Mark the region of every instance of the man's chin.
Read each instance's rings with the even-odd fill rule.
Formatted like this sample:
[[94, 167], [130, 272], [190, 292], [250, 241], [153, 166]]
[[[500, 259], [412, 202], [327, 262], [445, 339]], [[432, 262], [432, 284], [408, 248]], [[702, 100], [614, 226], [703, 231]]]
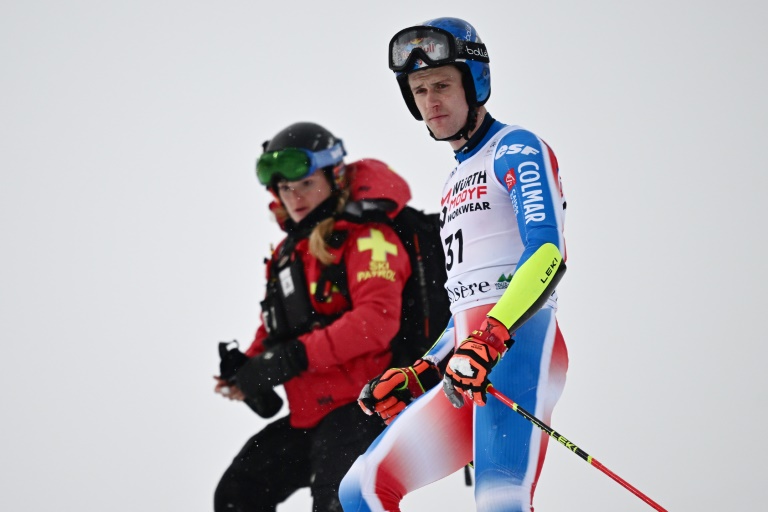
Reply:
[[436, 126], [427, 124], [428, 128], [436, 139], [441, 139], [452, 136], [457, 130], [451, 131], [445, 127], [441, 125]]

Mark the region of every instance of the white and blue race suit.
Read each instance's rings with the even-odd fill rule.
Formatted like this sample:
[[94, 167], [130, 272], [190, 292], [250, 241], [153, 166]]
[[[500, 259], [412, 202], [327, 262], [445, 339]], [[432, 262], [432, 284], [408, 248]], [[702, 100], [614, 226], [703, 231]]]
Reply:
[[[441, 227], [448, 278], [446, 287], [451, 303], [452, 320], [427, 356], [442, 361], [490, 314], [514, 329], [514, 343], [489, 376], [494, 386], [547, 424], [563, 389], [568, 362], [567, 350], [556, 320], [557, 298], [553, 290], [539, 286], [540, 272], [541, 258], [566, 260], [563, 232], [565, 202], [555, 155], [546, 143], [523, 127], [503, 125], [488, 115], [478, 131], [481, 138], [469, 151], [457, 151], [457, 166], [449, 175], [441, 197]], [[476, 480], [475, 499], [478, 512], [531, 511], [533, 495], [545, 456], [549, 436], [497, 400], [489, 398], [486, 406], [453, 407], [438, 385], [411, 403], [385, 430], [352, 467], [341, 484], [340, 497], [345, 512], [396, 512], [404, 495], [455, 472], [473, 460]]]

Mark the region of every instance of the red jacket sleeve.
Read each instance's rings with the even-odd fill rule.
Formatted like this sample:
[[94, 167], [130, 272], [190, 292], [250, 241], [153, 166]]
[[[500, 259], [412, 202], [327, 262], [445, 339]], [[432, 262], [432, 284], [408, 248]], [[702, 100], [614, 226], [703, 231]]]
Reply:
[[398, 237], [389, 226], [382, 224], [365, 224], [351, 229], [344, 245], [343, 257], [346, 265], [347, 279], [351, 308], [332, 324], [299, 337], [306, 347], [310, 371], [343, 364], [360, 356], [387, 351], [392, 339], [399, 330], [403, 288], [411, 272], [409, 257]]

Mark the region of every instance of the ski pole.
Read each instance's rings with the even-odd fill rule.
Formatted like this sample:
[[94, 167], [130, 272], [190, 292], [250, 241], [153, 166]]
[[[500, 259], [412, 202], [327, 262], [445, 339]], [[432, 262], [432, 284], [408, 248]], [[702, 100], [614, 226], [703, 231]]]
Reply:
[[604, 473], [659, 512], [666, 512], [668, 511], [607, 468], [602, 464], [573, 443], [521, 407], [515, 402], [492, 386], [488, 386], [487, 391], [496, 398], [524, 417], [584, 460]]

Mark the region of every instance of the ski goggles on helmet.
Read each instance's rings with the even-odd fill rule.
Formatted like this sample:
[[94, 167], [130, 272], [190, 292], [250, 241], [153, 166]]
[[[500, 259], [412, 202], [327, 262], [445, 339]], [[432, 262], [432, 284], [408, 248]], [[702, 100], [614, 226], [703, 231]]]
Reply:
[[471, 60], [488, 63], [489, 59], [485, 44], [466, 41], [457, 38], [448, 31], [436, 27], [422, 26], [416, 26], [400, 30], [391, 40], [389, 46], [389, 69], [398, 72], [406, 72], [414, 67], [419, 59], [430, 66], [437, 66], [454, 62], [458, 60]]
[[296, 181], [310, 176], [318, 169], [338, 164], [346, 154], [342, 142], [338, 141], [335, 145], [328, 149], [316, 152], [301, 148], [289, 148], [263, 153], [256, 162], [256, 173], [260, 183], [268, 187], [275, 178], [282, 178], [288, 181]]

